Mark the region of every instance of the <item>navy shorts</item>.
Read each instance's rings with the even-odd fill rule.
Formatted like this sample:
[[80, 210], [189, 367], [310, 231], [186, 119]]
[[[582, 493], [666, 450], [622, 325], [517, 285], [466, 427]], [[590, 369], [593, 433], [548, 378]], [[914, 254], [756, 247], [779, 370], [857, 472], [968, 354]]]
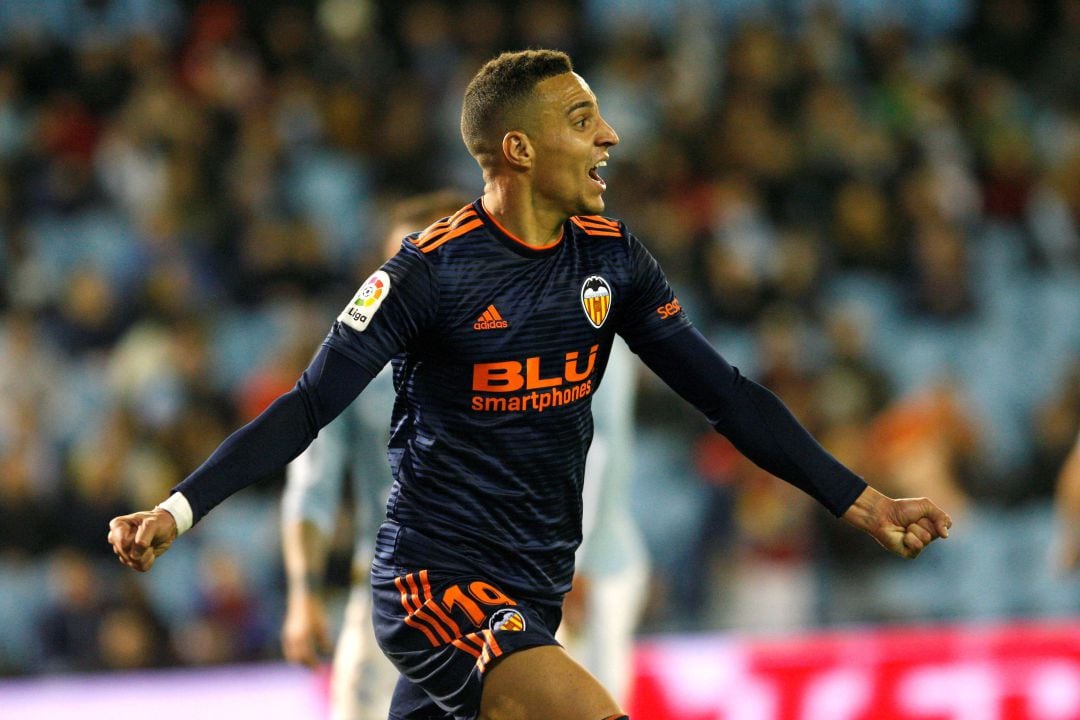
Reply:
[[396, 689], [389, 720], [472, 720], [478, 715], [484, 673], [493, 663], [511, 653], [530, 647], [559, 644], [553, 636], [561, 620], [561, 603], [551, 599], [531, 599], [505, 593], [495, 580], [477, 575], [422, 569], [389, 568], [376, 561], [372, 573], [374, 627], [379, 646], [404, 676]]

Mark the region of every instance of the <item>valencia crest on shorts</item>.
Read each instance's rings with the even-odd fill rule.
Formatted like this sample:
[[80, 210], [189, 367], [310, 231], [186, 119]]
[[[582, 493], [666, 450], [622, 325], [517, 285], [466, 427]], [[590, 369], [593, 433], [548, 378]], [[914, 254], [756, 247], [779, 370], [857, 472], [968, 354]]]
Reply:
[[584, 311], [591, 325], [598, 329], [602, 326], [609, 314], [612, 301], [612, 294], [610, 285], [604, 278], [598, 275], [590, 275], [583, 283], [581, 291], [581, 300]]
[[492, 631], [510, 631], [519, 632], [525, 630], [526, 624], [524, 616], [518, 611], [512, 608], [504, 608], [493, 613], [489, 621], [489, 626]]

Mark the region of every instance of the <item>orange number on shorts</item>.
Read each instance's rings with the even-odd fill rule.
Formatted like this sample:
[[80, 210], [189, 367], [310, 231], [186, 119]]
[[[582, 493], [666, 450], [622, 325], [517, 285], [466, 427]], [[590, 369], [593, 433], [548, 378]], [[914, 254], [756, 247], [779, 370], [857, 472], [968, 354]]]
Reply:
[[475, 601], [464, 593], [459, 585], [455, 585], [448, 588], [444, 593], [442, 601], [445, 608], [450, 612], [456, 604], [460, 606], [470, 618], [477, 627], [483, 622], [485, 615]]
[[516, 605], [516, 602], [488, 583], [481, 581], [474, 581], [469, 586], [467, 595], [459, 584], [452, 586], [443, 592], [442, 603], [446, 611], [451, 611], [456, 606], [460, 607], [469, 617], [475, 625], [480, 626], [485, 618], [485, 614], [477, 603], [494, 606], [503, 605]]
[[481, 581], [476, 581], [470, 584], [469, 589], [470, 594], [479, 601], [488, 605], [516, 605], [517, 603], [497, 589], [488, 583]]

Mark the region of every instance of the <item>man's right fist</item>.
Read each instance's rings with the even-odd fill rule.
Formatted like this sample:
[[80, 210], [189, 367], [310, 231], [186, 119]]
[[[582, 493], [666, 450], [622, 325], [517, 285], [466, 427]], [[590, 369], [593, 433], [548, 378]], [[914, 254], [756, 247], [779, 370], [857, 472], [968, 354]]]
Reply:
[[142, 511], [114, 518], [109, 525], [108, 540], [119, 560], [125, 565], [141, 572], [149, 571], [156, 559], [168, 549], [177, 535], [177, 526], [172, 514], [160, 508], [148, 511]]

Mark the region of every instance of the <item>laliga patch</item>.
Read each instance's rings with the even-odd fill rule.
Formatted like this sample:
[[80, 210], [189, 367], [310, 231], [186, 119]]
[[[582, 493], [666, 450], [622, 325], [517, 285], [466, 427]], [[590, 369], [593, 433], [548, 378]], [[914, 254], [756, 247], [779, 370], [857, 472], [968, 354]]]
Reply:
[[390, 291], [390, 278], [386, 272], [379, 270], [370, 276], [359, 289], [351, 302], [336, 319], [360, 332], [365, 330], [374, 314]]
[[591, 275], [584, 281], [581, 291], [581, 302], [587, 318], [593, 327], [599, 329], [608, 317], [612, 301], [612, 291], [607, 281], [599, 275]]
[[524, 630], [526, 626], [525, 617], [518, 611], [511, 608], [504, 608], [493, 613], [489, 621], [489, 628], [493, 631], [506, 631], [519, 632]]

